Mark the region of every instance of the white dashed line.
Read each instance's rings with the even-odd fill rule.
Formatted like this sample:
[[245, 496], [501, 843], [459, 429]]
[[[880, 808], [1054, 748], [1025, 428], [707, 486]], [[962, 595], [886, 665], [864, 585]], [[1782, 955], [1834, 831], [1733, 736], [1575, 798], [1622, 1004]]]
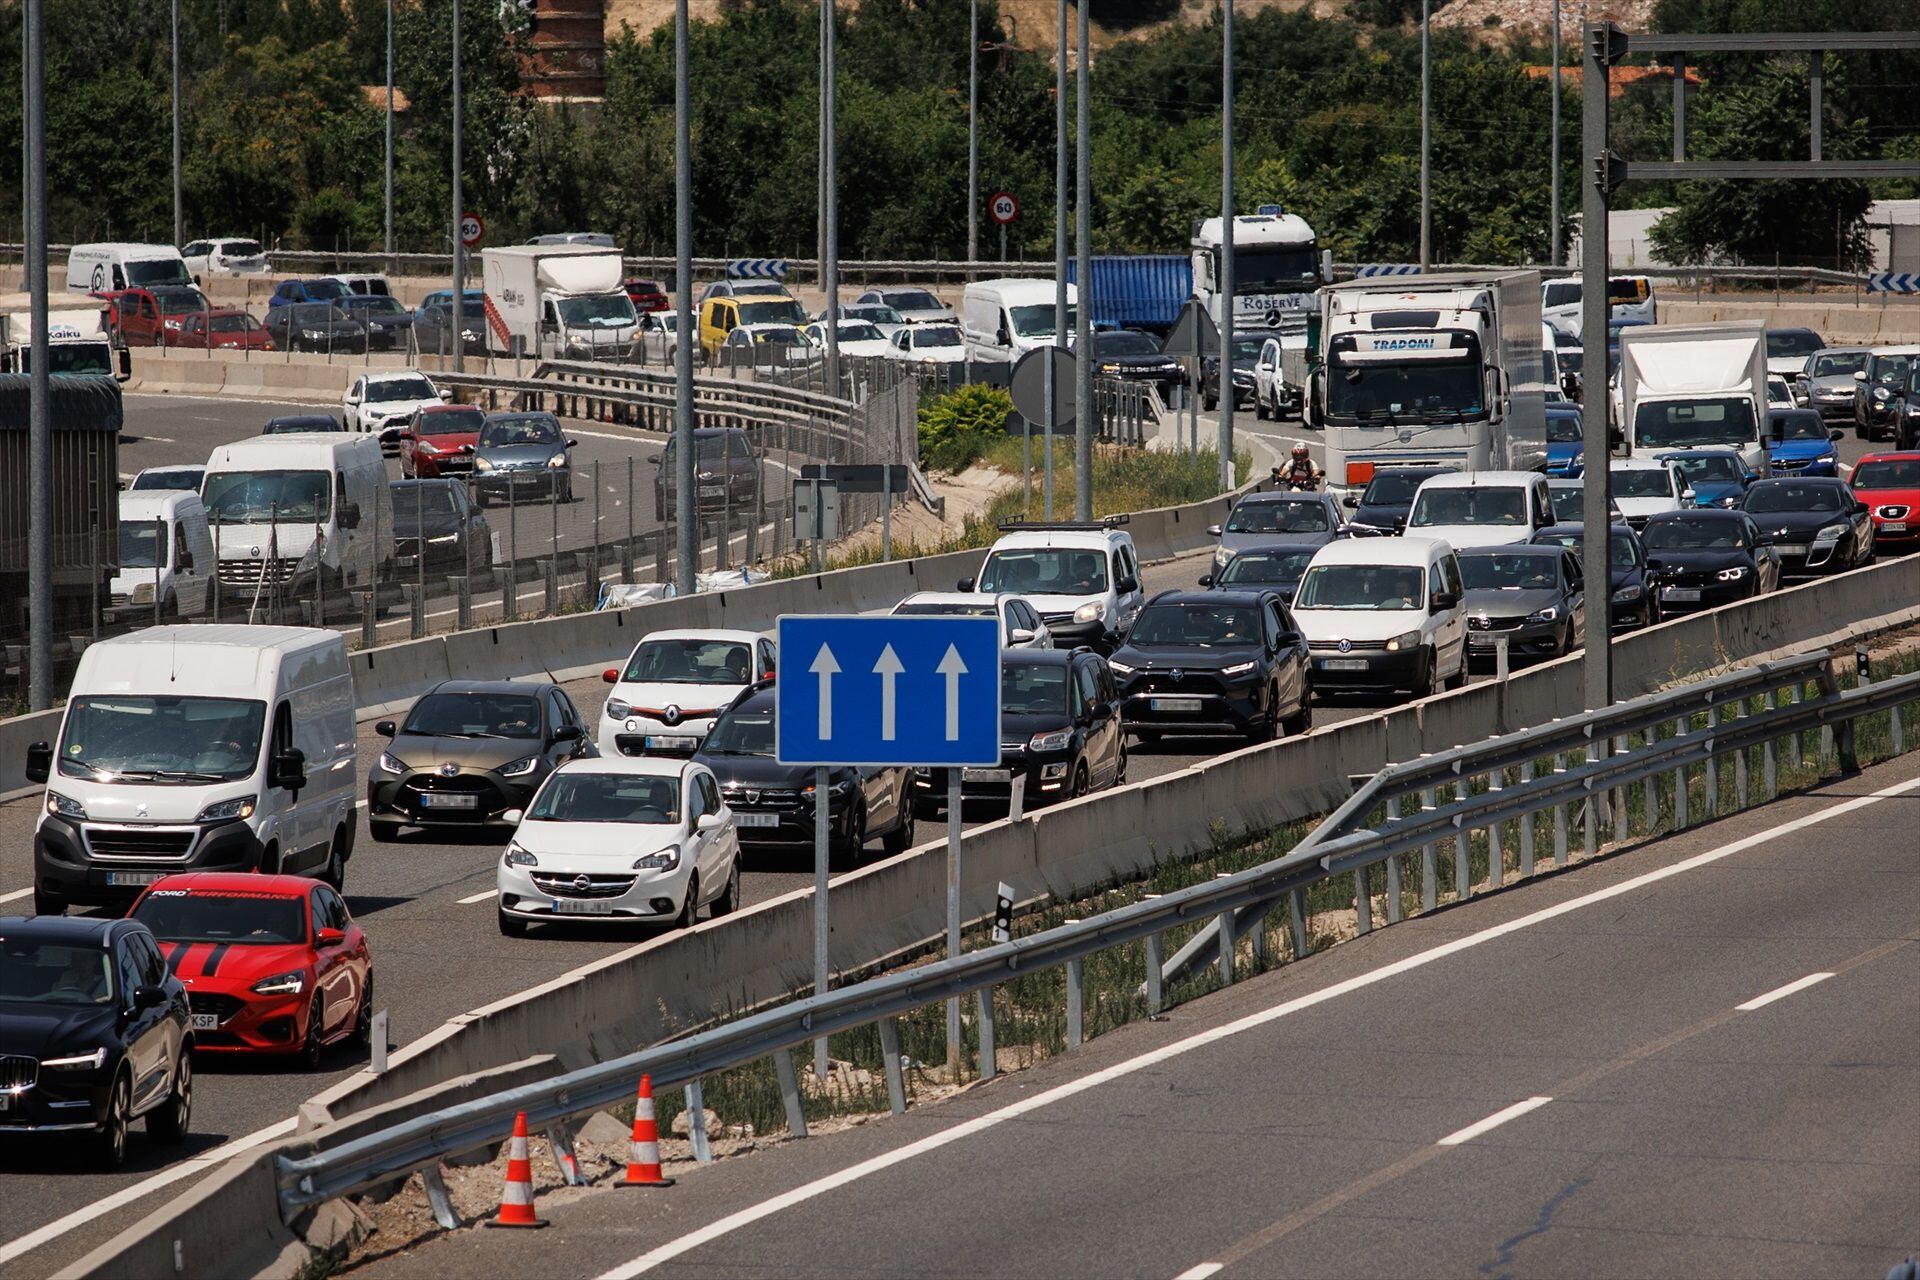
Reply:
[[1472, 1140], [1499, 1126], [1539, 1108], [1553, 1100], [1547, 1096], [1535, 1096], [1505, 1108], [1475, 1123], [1439, 1139], [1437, 1145], [1444, 1146], [1457, 1146]]
[[458, 899], [458, 903], [462, 905], [471, 905], [494, 898], [497, 894], [497, 889], [491, 889]]
[[1834, 976], [1834, 972], [1816, 972], [1736, 1006], [1736, 1010], [1744, 1012], [1753, 1011], [1806, 989]]

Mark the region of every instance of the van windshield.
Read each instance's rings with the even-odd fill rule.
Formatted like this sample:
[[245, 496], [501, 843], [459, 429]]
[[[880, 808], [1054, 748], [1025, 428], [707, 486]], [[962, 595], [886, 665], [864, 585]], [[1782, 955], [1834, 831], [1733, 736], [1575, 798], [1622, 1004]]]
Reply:
[[1717, 445], [1739, 446], [1756, 440], [1755, 419], [1751, 402], [1742, 396], [1720, 399], [1644, 404], [1637, 406], [1634, 419], [1636, 445], [1645, 448], [1682, 448]]
[[119, 553], [117, 563], [121, 569], [154, 568], [158, 563], [158, 552], [161, 535], [159, 522], [154, 520], [132, 520], [122, 519], [118, 522], [119, 532]]
[[147, 287], [170, 284], [191, 285], [192, 281], [182, 258], [171, 258], [132, 260], [123, 265], [129, 287]]
[[978, 589], [986, 594], [998, 593], [1083, 596], [1106, 592], [1108, 583], [1106, 556], [1099, 550], [1033, 548], [997, 551], [990, 554], [981, 573]]
[[1526, 524], [1526, 492], [1520, 488], [1500, 487], [1424, 488], [1416, 498], [1409, 520], [1409, 528], [1482, 525], [1515, 526]]
[[637, 316], [630, 298], [624, 293], [610, 293], [602, 295], [564, 299], [557, 304], [560, 321], [567, 328], [616, 328], [631, 327], [637, 323]]
[[1426, 570], [1421, 566], [1334, 564], [1309, 567], [1294, 600], [1296, 610], [1411, 610], [1420, 606]]
[[[109, 343], [103, 339], [72, 343], [53, 343], [49, 345], [48, 371], [52, 374], [83, 374], [112, 375], [114, 371]], [[18, 351], [21, 372], [31, 373], [31, 347], [20, 347]]]
[[[1015, 306], [1009, 309], [1014, 334], [1023, 338], [1049, 338], [1055, 336], [1055, 307], [1050, 303], [1022, 306]], [[1070, 303], [1066, 310], [1065, 326], [1072, 329], [1076, 324], [1076, 307]]]
[[209, 520], [212, 524], [280, 522], [306, 524], [325, 523], [331, 516], [331, 489], [329, 475], [323, 471], [268, 471], [264, 472], [210, 473], [202, 486]]
[[115, 694], [71, 699], [58, 754], [60, 776], [110, 783], [129, 782], [183, 784], [234, 780], [250, 776], [258, 766], [265, 713], [263, 701], [226, 698]]

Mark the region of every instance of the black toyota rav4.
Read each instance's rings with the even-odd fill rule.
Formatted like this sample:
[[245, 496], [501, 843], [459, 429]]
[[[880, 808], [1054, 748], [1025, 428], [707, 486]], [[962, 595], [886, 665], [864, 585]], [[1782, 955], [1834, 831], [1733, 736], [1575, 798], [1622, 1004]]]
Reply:
[[1149, 600], [1109, 662], [1120, 689], [1121, 712], [1127, 731], [1149, 742], [1164, 734], [1240, 734], [1259, 741], [1312, 727], [1307, 645], [1282, 598], [1273, 591], [1167, 591]]

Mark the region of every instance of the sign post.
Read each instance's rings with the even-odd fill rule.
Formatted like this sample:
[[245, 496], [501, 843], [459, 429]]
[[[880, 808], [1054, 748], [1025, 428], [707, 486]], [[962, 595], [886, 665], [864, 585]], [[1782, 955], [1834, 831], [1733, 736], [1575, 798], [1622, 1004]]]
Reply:
[[808, 475], [803, 471], [803, 475], [792, 483], [793, 521], [795, 538], [807, 538], [811, 542], [813, 566], [816, 572], [822, 568], [823, 543], [838, 537], [838, 495], [840, 486], [837, 480]]
[[[1000, 627], [996, 618], [922, 616], [784, 615], [777, 620], [777, 638], [789, 675], [776, 684], [776, 758], [781, 764], [815, 766], [815, 991], [823, 995], [829, 988], [828, 877], [833, 771], [838, 768], [909, 767], [945, 769], [948, 778], [947, 925], [949, 958], [960, 953], [960, 843], [962, 775], [968, 766], [996, 767], [1000, 761]], [[959, 1001], [948, 1003], [948, 1058], [957, 1063], [960, 1049]], [[816, 1041], [816, 1070], [824, 1077], [828, 1064], [825, 1038]], [[844, 803], [859, 804], [858, 795], [847, 795]]]
[[1007, 239], [1009, 226], [1019, 217], [1019, 204], [1017, 198], [1010, 192], [1000, 191], [994, 193], [990, 200], [989, 214], [1000, 229], [1000, 256], [1003, 263], [1007, 258]]
[[1048, 481], [1045, 493], [1045, 519], [1052, 520], [1051, 476], [1053, 436], [1058, 429], [1073, 425], [1076, 419], [1073, 391], [1075, 359], [1073, 353], [1060, 344], [1030, 350], [1016, 362], [1010, 376], [1009, 390], [1017, 412], [1021, 414], [1025, 428], [1023, 499], [1023, 518], [1030, 518], [1030, 507], [1032, 428], [1035, 421], [1041, 424], [1047, 453]]
[[[1190, 297], [1163, 347], [1163, 354], [1186, 360], [1190, 380], [1189, 416], [1191, 429], [1190, 452], [1197, 455], [1199, 430], [1198, 417], [1203, 379], [1202, 372], [1205, 355], [1218, 354], [1220, 342], [1218, 328], [1204, 306], [1197, 297]], [[1227, 394], [1231, 384], [1231, 373], [1229, 369], [1224, 375], [1223, 394]]]
[[467, 212], [462, 215], [460, 229], [462, 245], [469, 249], [476, 247], [484, 239], [485, 230], [484, 221], [475, 213]]

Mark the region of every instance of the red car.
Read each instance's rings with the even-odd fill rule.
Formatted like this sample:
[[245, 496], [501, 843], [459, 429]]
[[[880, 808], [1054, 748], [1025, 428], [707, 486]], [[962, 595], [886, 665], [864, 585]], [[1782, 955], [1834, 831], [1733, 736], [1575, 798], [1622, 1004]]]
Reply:
[[452, 404], [426, 405], [417, 410], [408, 426], [400, 435], [400, 464], [403, 477], [411, 479], [434, 478], [471, 473], [473, 456], [486, 415], [480, 407]]
[[624, 281], [622, 286], [637, 311], [644, 313], [665, 310], [670, 304], [662, 281], [635, 278]]
[[249, 312], [235, 308], [221, 308], [182, 317], [180, 329], [170, 339], [172, 344], [187, 348], [268, 351], [273, 349], [270, 334]]
[[210, 310], [210, 305], [199, 289], [189, 285], [165, 285], [149, 289], [137, 288], [94, 294], [110, 303], [110, 321], [128, 346], [176, 345], [185, 317]]
[[296, 1055], [309, 1070], [318, 1066], [325, 1045], [348, 1040], [365, 1047], [373, 1031], [372, 970], [366, 939], [337, 892], [325, 883], [299, 876], [226, 873], [188, 873], [164, 877], [143, 891], [128, 914], [152, 931], [170, 970], [187, 988], [195, 1050]]
[[1855, 466], [1850, 482], [1858, 499], [1868, 505], [1873, 523], [1875, 546], [1880, 550], [1890, 552], [1908, 551], [1920, 546], [1920, 451], [1867, 453]]

